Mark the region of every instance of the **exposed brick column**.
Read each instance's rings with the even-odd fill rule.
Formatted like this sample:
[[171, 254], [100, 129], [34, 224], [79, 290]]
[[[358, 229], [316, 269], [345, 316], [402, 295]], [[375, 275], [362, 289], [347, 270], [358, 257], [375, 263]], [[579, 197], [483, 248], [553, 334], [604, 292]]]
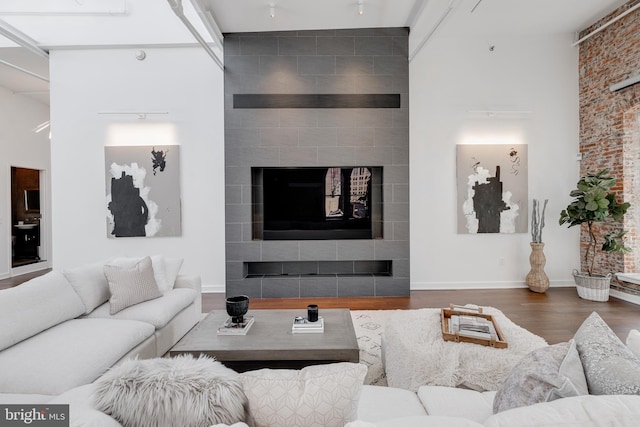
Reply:
[[[598, 226], [597, 236], [627, 229], [627, 245], [634, 247], [634, 252], [624, 256], [618, 254], [597, 258], [594, 270], [600, 273], [613, 272], [636, 272], [640, 267], [640, 249], [638, 238], [640, 231], [640, 142], [638, 127], [638, 114], [640, 110], [640, 83], [615, 92], [609, 90], [609, 86], [640, 73], [640, 8], [583, 42], [579, 49], [580, 150], [583, 155], [581, 166], [581, 176], [607, 168], [618, 181], [614, 190], [619, 200], [633, 204], [623, 223], [610, 222]], [[632, 0], [582, 32], [582, 37], [635, 5], [639, 0]], [[581, 256], [584, 256], [588, 238], [585, 225], [581, 233]]]

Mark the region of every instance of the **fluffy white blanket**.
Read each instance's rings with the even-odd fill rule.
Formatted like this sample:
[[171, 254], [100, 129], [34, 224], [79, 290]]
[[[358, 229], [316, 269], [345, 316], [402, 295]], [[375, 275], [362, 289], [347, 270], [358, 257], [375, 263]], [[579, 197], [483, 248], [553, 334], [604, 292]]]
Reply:
[[383, 352], [388, 385], [415, 391], [422, 385], [434, 385], [455, 387], [460, 386], [480, 390], [498, 390], [506, 379], [511, 370], [522, 357], [533, 350], [548, 345], [544, 339], [518, 326], [497, 309], [490, 307], [484, 307], [483, 312], [492, 315], [503, 332], [508, 345], [508, 349], [498, 349], [470, 343], [459, 343], [443, 341], [441, 329], [440, 309], [427, 309], [398, 311], [387, 319], [383, 340]]

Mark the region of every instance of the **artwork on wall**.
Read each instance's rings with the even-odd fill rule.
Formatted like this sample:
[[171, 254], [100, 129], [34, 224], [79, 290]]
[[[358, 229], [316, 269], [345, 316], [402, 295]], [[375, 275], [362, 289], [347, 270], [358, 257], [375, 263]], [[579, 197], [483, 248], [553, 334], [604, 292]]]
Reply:
[[181, 215], [179, 145], [170, 145], [166, 146], [105, 146], [107, 237], [160, 237], [181, 235]]
[[526, 233], [528, 229], [527, 215], [528, 211], [528, 189], [527, 144], [512, 145], [494, 144], [465, 145], [461, 144], [457, 146], [457, 228], [459, 234], [500, 233]]

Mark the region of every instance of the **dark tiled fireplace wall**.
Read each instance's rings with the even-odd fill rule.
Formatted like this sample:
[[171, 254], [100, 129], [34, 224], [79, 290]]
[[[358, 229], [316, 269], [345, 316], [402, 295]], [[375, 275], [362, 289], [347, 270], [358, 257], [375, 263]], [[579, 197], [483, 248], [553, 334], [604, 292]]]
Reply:
[[[409, 292], [409, 189], [408, 28], [329, 30], [268, 33], [225, 33], [225, 69], [226, 291], [227, 295], [247, 294], [252, 298], [282, 298], [360, 296], [407, 296]], [[252, 232], [252, 167], [311, 167], [373, 166], [382, 168], [382, 208], [383, 238], [366, 240], [254, 240]], [[315, 95], [340, 95], [329, 99], [348, 103], [336, 105], [305, 104], [306, 100], [323, 97], [292, 97], [303, 104], [278, 105], [285, 97], [255, 97], [244, 95]], [[400, 104], [395, 106], [361, 105], [368, 98], [396, 99], [400, 94]], [[341, 95], [375, 95], [382, 97], [345, 97]], [[264, 105], [250, 104], [256, 99]], [[355, 98], [356, 104], [348, 104]]]

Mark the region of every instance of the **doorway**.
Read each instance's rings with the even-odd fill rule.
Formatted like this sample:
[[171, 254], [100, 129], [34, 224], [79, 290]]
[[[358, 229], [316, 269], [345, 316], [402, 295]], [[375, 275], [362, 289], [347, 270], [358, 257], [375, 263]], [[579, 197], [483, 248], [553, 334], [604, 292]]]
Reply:
[[17, 167], [11, 167], [11, 240], [12, 268], [43, 262], [41, 258], [41, 225], [42, 217], [41, 213], [40, 170]]

